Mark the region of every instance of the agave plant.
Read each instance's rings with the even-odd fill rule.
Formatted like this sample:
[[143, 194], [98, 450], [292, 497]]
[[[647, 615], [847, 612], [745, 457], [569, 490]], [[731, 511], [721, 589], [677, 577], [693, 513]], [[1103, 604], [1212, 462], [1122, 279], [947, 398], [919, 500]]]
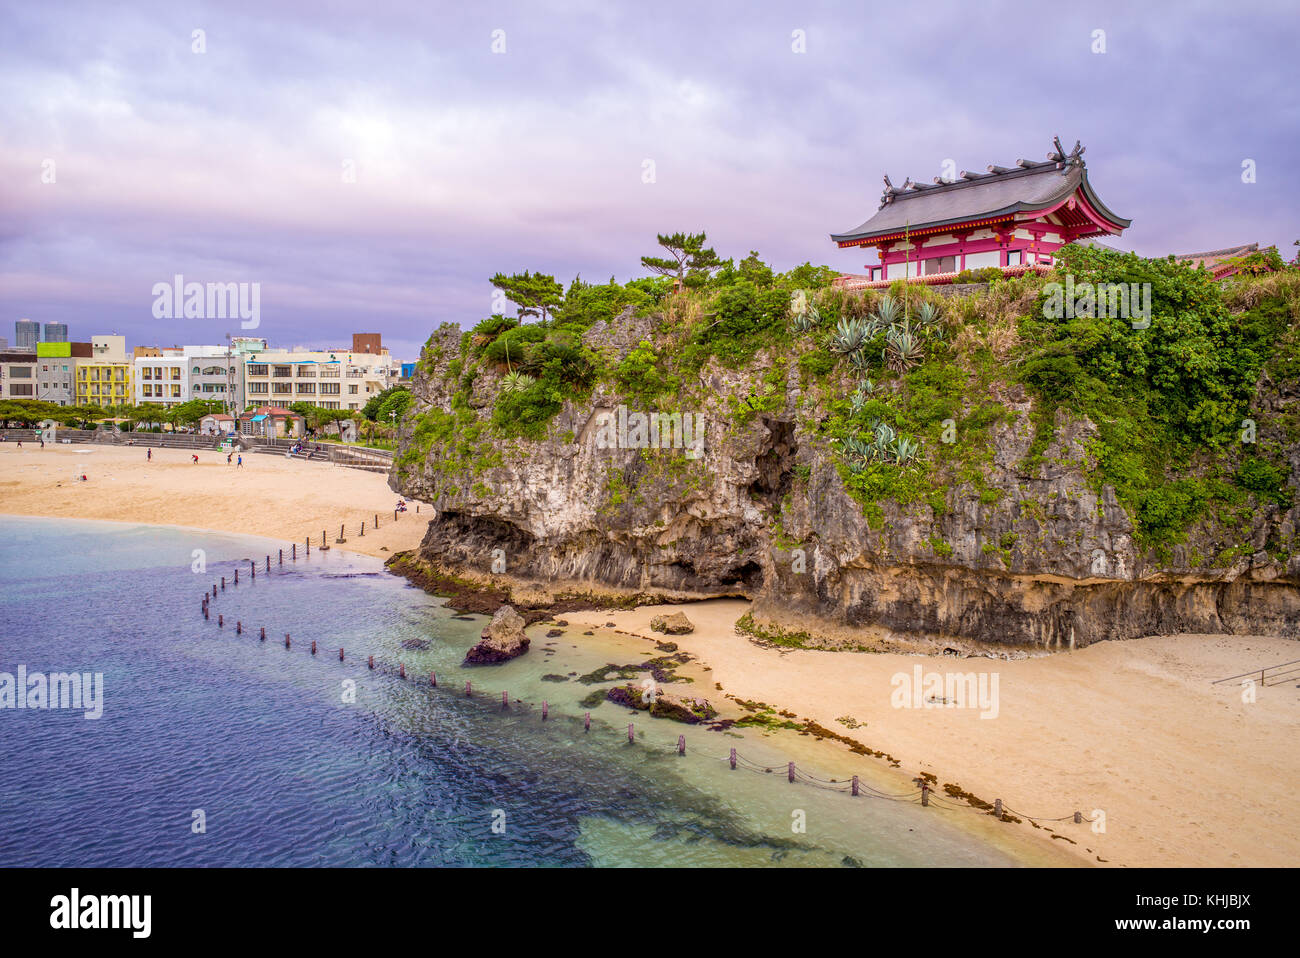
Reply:
[[849, 354], [850, 363], [855, 371], [865, 374], [869, 372], [872, 364], [866, 353], [862, 350], [857, 351]]
[[890, 454], [897, 435], [894, 429], [886, 423], [881, 422], [875, 426], [874, 454], [876, 458], [885, 459]]
[[528, 374], [515, 370], [503, 377], [500, 388], [503, 394], [507, 394], [524, 391], [534, 384], [536, 380]]
[[843, 354], [850, 354], [858, 351], [867, 341], [865, 325], [860, 321], [856, 320], [841, 319], [831, 340], [830, 347], [832, 351]]
[[856, 435], [851, 435], [842, 442], [846, 456], [851, 461], [865, 462], [875, 457], [876, 450], [873, 444], [867, 442]]
[[790, 325], [792, 330], [797, 333], [806, 333], [817, 327], [821, 321], [820, 313], [815, 306], [809, 306], [804, 309], [793, 314]]
[[917, 323], [923, 329], [927, 329], [933, 326], [936, 328], [942, 317], [940, 311], [934, 303], [926, 302], [919, 307], [917, 314]]
[[920, 450], [920, 445], [918, 441], [906, 436], [899, 436], [894, 445], [892, 451], [895, 460], [900, 464], [905, 464], [918, 457]]
[[893, 326], [899, 319], [902, 314], [901, 306], [892, 296], [885, 294], [881, 299], [872, 318], [877, 322], [882, 329]]
[[908, 324], [904, 323], [890, 328], [886, 335], [885, 357], [887, 365], [895, 371], [905, 371], [919, 364], [924, 353], [920, 339]]

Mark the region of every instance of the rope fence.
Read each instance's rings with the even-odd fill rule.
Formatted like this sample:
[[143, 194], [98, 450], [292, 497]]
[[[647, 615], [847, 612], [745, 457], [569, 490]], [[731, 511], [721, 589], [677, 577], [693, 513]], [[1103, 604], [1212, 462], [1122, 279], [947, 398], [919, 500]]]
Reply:
[[[915, 790], [898, 793], [884, 791], [864, 782], [855, 774], [848, 780], [820, 778], [798, 767], [795, 762], [757, 762], [732, 748], [726, 757], [691, 751], [692, 755], [727, 763], [731, 769], [766, 775], [784, 774], [789, 783], [822, 790], [893, 802], [915, 804], [947, 811], [973, 811], [994, 816], [1002, 821], [1021, 819], [1036, 823], [1091, 822], [1078, 811], [1059, 817], [1032, 816], [1013, 809], [998, 798], [990, 808], [980, 807], [968, 798], [965, 804], [953, 803], [951, 794], [936, 794], [928, 779], [917, 777]], [[534, 703], [511, 697], [506, 690], [493, 691], [466, 680], [461, 690], [440, 681], [435, 670], [424, 676], [408, 673], [404, 662], [376, 661], [374, 655], [367, 654], [365, 663], [368, 670], [403, 682], [423, 685], [430, 691], [445, 691], [499, 711], [524, 716], [540, 713], [541, 721], [566, 720], [577, 723], [577, 716], [558, 716], [552, 713], [549, 702]], [[247, 581], [256, 582], [257, 560], [241, 560], [229, 581], [224, 575], [201, 595], [201, 613], [206, 621], [212, 621], [211, 604], [228, 586], [239, 586], [240, 568], [248, 561]], [[687, 753], [685, 734], [679, 734], [675, 742], [660, 744], [646, 741], [643, 732], [638, 736], [634, 723], [629, 723], [626, 731], [627, 745], [639, 745], [653, 753], [675, 753], [684, 758]], [[340, 662], [348, 662], [345, 648], [319, 648], [315, 640], [305, 643], [299, 641], [298, 648], [308, 647], [310, 656], [330, 658]], [[284, 549], [279, 550], [278, 565], [297, 560], [296, 545], [291, 545], [287, 557]], [[264, 626], [258, 626], [258, 641], [281, 641]], [[585, 733], [591, 733], [591, 712], [586, 710], [582, 718]], [[233, 624], [237, 636], [252, 630], [236, 619]], [[263, 569], [263, 576], [271, 574], [272, 556], [266, 555]], [[282, 641], [286, 649], [294, 648], [291, 633], [283, 633]], [[223, 613], [217, 613], [215, 623], [220, 630], [227, 627]], [[378, 529], [378, 515], [373, 520]]]

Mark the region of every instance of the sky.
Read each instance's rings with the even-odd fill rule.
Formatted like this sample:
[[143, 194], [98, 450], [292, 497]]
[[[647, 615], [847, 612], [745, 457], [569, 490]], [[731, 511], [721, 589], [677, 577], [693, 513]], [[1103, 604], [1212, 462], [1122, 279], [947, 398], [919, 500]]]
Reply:
[[[780, 270], [808, 261], [858, 273], [872, 254], [835, 248], [828, 235], [855, 227], [877, 210], [884, 174], [927, 182], [944, 172], [1046, 157], [1054, 137], [1084, 143], [1091, 184], [1108, 207], [1134, 224], [1111, 244], [1149, 255], [1273, 243], [1290, 259], [1300, 234], [1300, 99], [1294, 87], [1300, 4], [1278, 2], [1133, 4], [710, 2], [443, 3], [425, 2], [24, 3], [5, 0], [0, 26], [0, 333], [13, 345], [15, 319], [68, 323], [73, 341], [118, 332], [132, 345], [224, 343], [226, 334], [266, 337], [273, 346], [346, 346], [353, 332], [381, 332], [393, 354], [409, 361], [440, 322], [470, 325], [492, 312], [492, 274], [528, 270], [593, 281], [641, 276], [640, 256], [656, 253], [656, 233], [703, 230], [724, 259], [755, 251]], [[154, 285], [185, 282], [258, 284], [261, 314], [255, 331], [227, 318], [156, 317]]]

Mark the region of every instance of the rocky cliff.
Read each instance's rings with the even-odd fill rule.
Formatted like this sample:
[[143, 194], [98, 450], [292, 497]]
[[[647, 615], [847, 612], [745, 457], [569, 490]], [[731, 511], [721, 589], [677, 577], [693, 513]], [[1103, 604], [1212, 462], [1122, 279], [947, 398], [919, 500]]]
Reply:
[[[1132, 513], [1097, 476], [1098, 424], [1064, 404], [1042, 423], [1039, 406], [1014, 376], [994, 370], [945, 422], [968, 423], [974, 409], [993, 410], [952, 449], [930, 441], [925, 452], [937, 477], [923, 494], [866, 500], [846, 470], [844, 452], [825, 426], [840, 416], [855, 379], [842, 367], [818, 379], [793, 351], [765, 347], [737, 369], [709, 358], [661, 409], [702, 418], [703, 447], [639, 447], [632, 412], [644, 411], [614, 375], [598, 376], [586, 396], [563, 401], [539, 439], [510, 435], [492, 415], [508, 368], [476, 361], [472, 336], [444, 325], [427, 344], [413, 388], [416, 397], [391, 485], [436, 507], [418, 559], [445, 574], [539, 594], [618, 602], [744, 595], [754, 600], [754, 620], [799, 644], [875, 645], [902, 637], [953, 644], [1065, 648], [1156, 633], [1223, 632], [1300, 633], [1300, 557], [1291, 553], [1297, 521], [1296, 506], [1249, 497], [1243, 509], [1210, 511], [1160, 550], [1140, 541]], [[597, 322], [582, 334], [582, 347], [616, 370], [639, 344], [653, 341], [672, 364], [672, 319], [628, 310], [610, 322]], [[1254, 403], [1282, 419], [1295, 415], [1300, 389], [1264, 379]], [[1290, 495], [1300, 474], [1300, 446], [1282, 436]], [[901, 378], [879, 385], [887, 400], [907, 387]], [[949, 363], [961, 352], [945, 346]]]

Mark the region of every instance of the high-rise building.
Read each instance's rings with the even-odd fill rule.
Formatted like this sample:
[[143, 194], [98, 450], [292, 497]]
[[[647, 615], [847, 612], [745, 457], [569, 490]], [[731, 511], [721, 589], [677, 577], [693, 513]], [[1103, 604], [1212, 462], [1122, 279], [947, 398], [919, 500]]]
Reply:
[[64, 343], [68, 342], [68, 326], [64, 323], [58, 323], [52, 322], [44, 324], [44, 333], [43, 342], [48, 343]]
[[40, 324], [28, 319], [20, 319], [15, 322], [15, 348], [19, 350], [35, 350], [37, 344], [40, 340]]

